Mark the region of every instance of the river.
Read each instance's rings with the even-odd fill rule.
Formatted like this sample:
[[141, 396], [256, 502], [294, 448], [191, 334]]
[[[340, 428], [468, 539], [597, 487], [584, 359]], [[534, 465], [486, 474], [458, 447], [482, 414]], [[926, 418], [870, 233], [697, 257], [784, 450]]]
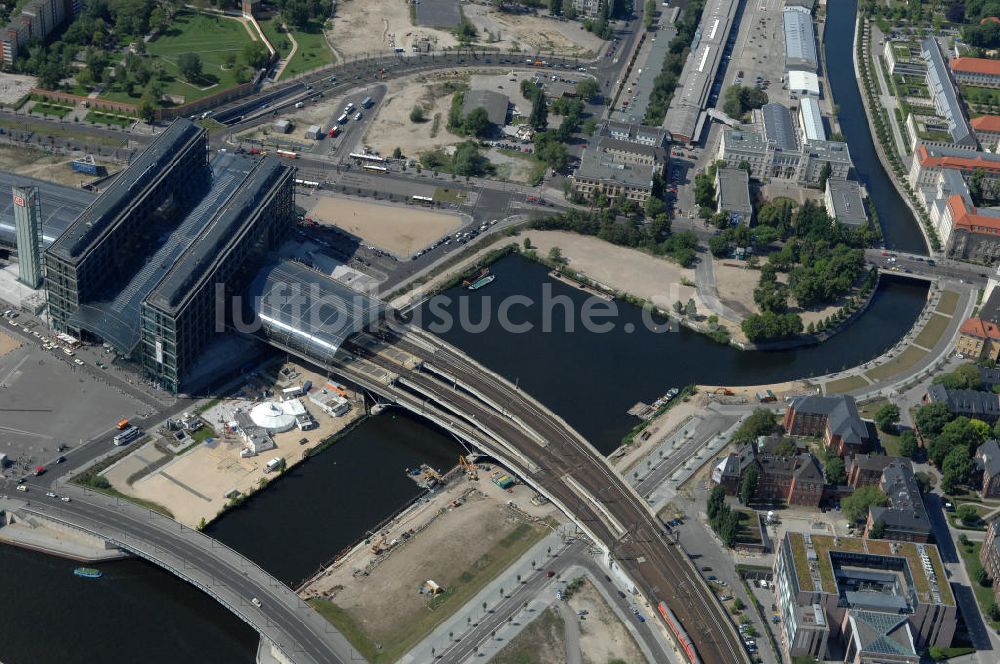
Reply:
[[[833, 100], [838, 106], [841, 131], [847, 140], [857, 178], [868, 190], [871, 201], [878, 213], [886, 246], [896, 250], [926, 255], [928, 250], [917, 220], [894, 186], [888, 173], [884, 170], [876, 152], [860, 95], [859, 86], [853, 65], [855, 25], [858, 0], [838, 0], [826, 4], [827, 14], [823, 47], [828, 68], [825, 73], [832, 91]], [[837, 67], [829, 67], [829, 63], [838, 63]]]

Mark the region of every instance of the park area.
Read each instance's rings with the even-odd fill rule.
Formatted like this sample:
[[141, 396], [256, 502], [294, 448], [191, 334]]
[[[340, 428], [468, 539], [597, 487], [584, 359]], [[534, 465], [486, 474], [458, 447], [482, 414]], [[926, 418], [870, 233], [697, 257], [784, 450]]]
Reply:
[[438, 212], [420, 208], [334, 197], [323, 197], [308, 214], [317, 222], [335, 226], [371, 244], [386, 250], [399, 257], [409, 256], [461, 226], [461, 218], [455, 213]]
[[[240, 19], [185, 11], [177, 14], [169, 28], [147, 44], [147, 53], [164, 66], [163, 93], [176, 104], [191, 102], [236, 86], [240, 64], [228, 67], [227, 60], [235, 58], [239, 63], [244, 46], [253, 40], [247, 26]], [[182, 74], [179, 67], [180, 55], [193, 52], [200, 57], [203, 73], [189, 82]], [[138, 104], [143, 88], [137, 84], [130, 95], [128, 90], [119, 89], [102, 93], [101, 98]]]
[[332, 64], [335, 59], [324, 34], [322, 24], [316, 19], [310, 20], [306, 26], [298, 29], [285, 30], [277, 15], [257, 21], [267, 39], [275, 49], [282, 60], [291, 57], [278, 76], [279, 80], [286, 80], [305, 72]]

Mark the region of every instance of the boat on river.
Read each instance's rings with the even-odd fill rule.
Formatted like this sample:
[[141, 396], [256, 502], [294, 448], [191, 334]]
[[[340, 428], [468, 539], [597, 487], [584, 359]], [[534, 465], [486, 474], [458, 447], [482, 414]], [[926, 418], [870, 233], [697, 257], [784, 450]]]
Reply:
[[74, 569], [74, 574], [79, 577], [94, 579], [101, 578], [104, 573], [97, 569], [88, 567], [79, 567]]

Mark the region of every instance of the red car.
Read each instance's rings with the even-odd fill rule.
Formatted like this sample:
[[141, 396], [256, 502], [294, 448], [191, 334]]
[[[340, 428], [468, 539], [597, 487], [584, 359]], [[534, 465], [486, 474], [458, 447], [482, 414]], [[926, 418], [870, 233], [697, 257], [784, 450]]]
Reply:
[[551, 570], [550, 569], [547, 573], [547, 577], [549, 577], [550, 578], [555, 576], [555, 572]]
[[37, 466], [34, 471], [34, 475], [36, 476], [40, 476], [46, 472], [46, 468], [43, 466]]

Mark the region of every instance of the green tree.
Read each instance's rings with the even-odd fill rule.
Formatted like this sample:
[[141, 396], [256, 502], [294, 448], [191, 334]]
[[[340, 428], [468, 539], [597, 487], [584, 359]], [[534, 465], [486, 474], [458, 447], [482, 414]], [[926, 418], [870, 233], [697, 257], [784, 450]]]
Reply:
[[141, 119], [150, 124], [155, 118], [155, 107], [154, 105], [146, 94], [144, 94], [138, 107], [138, 114]]
[[477, 107], [470, 112], [463, 121], [463, 129], [466, 134], [479, 137], [486, 135], [490, 130], [492, 126], [485, 108], [481, 107]]
[[755, 495], [759, 481], [759, 471], [755, 465], [751, 464], [744, 472], [740, 483], [739, 492], [740, 501], [747, 506]]
[[245, 44], [242, 50], [242, 56], [245, 63], [254, 69], [261, 69], [267, 66], [271, 58], [270, 52], [264, 44], [260, 41], [252, 41]]
[[772, 412], [766, 409], [758, 408], [753, 411], [741, 424], [734, 433], [731, 440], [733, 444], [747, 443], [756, 442], [758, 437], [770, 435], [774, 433], [778, 430], [778, 425]]
[[819, 178], [819, 185], [820, 189], [825, 189], [827, 180], [831, 177], [832, 173], [832, 167], [830, 162], [825, 162], [820, 171]]
[[886, 506], [890, 503], [887, 495], [877, 486], [865, 486], [857, 489], [841, 502], [842, 512], [849, 522], [860, 522], [865, 518], [871, 506]]
[[563, 263], [564, 259], [562, 255], [561, 250], [558, 246], [554, 246], [549, 249], [548, 256], [549, 260], [555, 263]]
[[874, 521], [871, 529], [869, 532], [869, 537], [873, 539], [880, 539], [884, 536], [885, 528], [885, 524], [884, 520], [880, 518]]
[[836, 455], [826, 461], [825, 468], [825, 474], [826, 480], [829, 484], [838, 485], [843, 485], [847, 480], [844, 461]]
[[975, 363], [967, 363], [962, 365], [952, 372], [938, 375], [933, 380], [933, 384], [941, 384], [950, 389], [963, 389], [976, 390], [980, 389], [981, 383], [979, 368]]
[[980, 586], [987, 587], [992, 585], [992, 582], [987, 573], [985, 569], [981, 565], [976, 567], [974, 574], [974, 579]]
[[421, 104], [416, 104], [411, 110], [409, 116], [410, 121], [414, 123], [422, 123], [426, 121], [425, 110]]
[[600, 87], [597, 81], [589, 77], [584, 77], [576, 86], [576, 94], [582, 99], [591, 100], [598, 96], [600, 92]]
[[710, 491], [706, 505], [706, 513], [710, 521], [714, 519], [725, 504], [725, 490], [723, 486], [717, 485]]
[[541, 131], [545, 129], [547, 125], [547, 115], [548, 111], [545, 97], [542, 89], [537, 87], [532, 99], [532, 108], [528, 120], [529, 125], [537, 131]]
[[898, 406], [892, 403], [886, 403], [876, 412], [874, 418], [880, 430], [887, 433], [895, 432], [900, 418], [900, 410]]
[[953, 419], [953, 417], [946, 403], [942, 402], [937, 402], [918, 407], [914, 415], [914, 422], [924, 437], [933, 437], [941, 433], [945, 425]]
[[900, 434], [899, 451], [901, 455], [912, 459], [915, 458], [919, 451], [919, 447], [916, 436], [912, 430], [907, 429]]
[[184, 78], [189, 81], [194, 81], [202, 76], [202, 62], [199, 54], [195, 52], [185, 52], [178, 55], [177, 64], [178, 69]]
[[688, 302], [686, 303], [685, 310], [685, 315], [690, 318], [694, 317], [697, 311], [696, 304], [693, 298], [689, 298]]
[[965, 503], [958, 506], [956, 510], [956, 515], [964, 525], [971, 526], [979, 522], [980, 518], [975, 506]]

